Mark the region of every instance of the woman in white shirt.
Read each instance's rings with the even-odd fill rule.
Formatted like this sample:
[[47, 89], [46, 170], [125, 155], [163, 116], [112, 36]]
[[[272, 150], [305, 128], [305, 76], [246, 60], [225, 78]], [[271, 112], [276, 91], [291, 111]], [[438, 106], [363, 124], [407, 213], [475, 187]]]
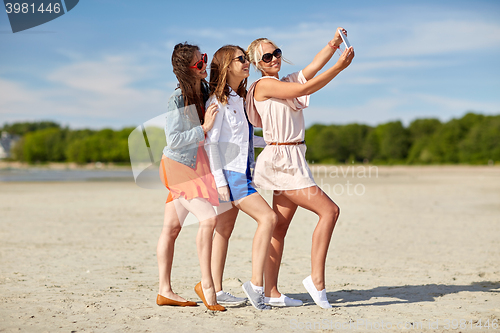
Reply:
[[243, 285], [243, 289], [253, 306], [261, 311], [270, 309], [264, 303], [263, 278], [265, 263], [273, 229], [277, 222], [277, 216], [267, 203], [252, 186], [251, 171], [254, 162], [253, 141], [253, 128], [248, 122], [245, 110], [246, 85], [250, 65], [245, 52], [241, 47], [226, 44], [215, 53], [210, 66], [210, 89], [212, 94], [206, 105], [216, 104], [219, 110], [212, 128], [207, 134], [205, 145], [210, 162], [211, 171], [214, 176], [219, 195], [219, 200], [226, 203], [218, 207], [218, 221], [213, 242], [212, 263], [212, 271], [218, 302], [228, 305], [235, 302], [226, 303], [226, 298], [235, 297], [222, 291], [222, 276], [227, 252], [228, 242], [239, 210], [243, 211], [257, 221], [258, 225], [253, 241], [252, 252], [252, 279]]

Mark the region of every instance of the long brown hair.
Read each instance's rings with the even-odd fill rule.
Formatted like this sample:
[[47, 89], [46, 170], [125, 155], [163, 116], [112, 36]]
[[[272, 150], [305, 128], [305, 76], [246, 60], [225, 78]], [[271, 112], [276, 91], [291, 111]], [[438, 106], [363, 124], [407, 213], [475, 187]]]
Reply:
[[[246, 54], [245, 50], [239, 46], [231, 45], [226, 45], [217, 50], [213, 57], [210, 67], [210, 90], [221, 104], [226, 104], [229, 96], [229, 87], [227, 83], [228, 70], [231, 63], [237, 50], [241, 50], [245, 54]], [[241, 97], [246, 98], [247, 77], [240, 84], [236, 92]]]
[[[172, 60], [173, 71], [177, 78], [179, 83], [179, 87], [182, 93], [184, 101], [184, 105], [187, 106], [194, 104], [200, 121], [203, 125], [204, 117], [203, 111], [204, 109], [203, 90], [207, 83], [203, 78], [200, 83], [199, 80], [195, 78], [190, 67], [190, 64], [196, 51], [199, 51], [199, 47], [195, 45], [191, 45], [186, 42], [175, 45], [172, 55]], [[197, 89], [196, 84], [200, 84], [202, 86]]]

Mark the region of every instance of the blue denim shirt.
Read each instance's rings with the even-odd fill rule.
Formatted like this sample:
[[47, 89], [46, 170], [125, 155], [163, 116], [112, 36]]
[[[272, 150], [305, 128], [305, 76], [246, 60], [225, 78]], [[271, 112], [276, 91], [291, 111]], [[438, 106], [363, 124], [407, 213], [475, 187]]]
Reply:
[[[169, 99], [166, 117], [165, 132], [167, 144], [162, 153], [167, 157], [181, 163], [194, 169], [196, 166], [196, 162], [198, 147], [204, 143], [205, 135], [198, 116], [195, 105], [185, 107], [181, 89], [176, 89]], [[204, 83], [203, 88], [208, 92]]]

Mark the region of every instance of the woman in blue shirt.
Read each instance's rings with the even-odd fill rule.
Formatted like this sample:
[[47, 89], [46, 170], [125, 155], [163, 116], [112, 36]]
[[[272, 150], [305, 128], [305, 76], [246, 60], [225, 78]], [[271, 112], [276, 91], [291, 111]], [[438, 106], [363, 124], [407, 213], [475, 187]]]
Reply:
[[173, 71], [179, 82], [179, 86], [169, 98], [165, 130], [167, 145], [164, 149], [160, 170], [160, 177], [170, 192], [165, 206], [164, 225], [158, 242], [157, 253], [159, 272], [159, 293], [157, 297], [157, 305], [194, 306], [198, 304], [186, 300], [172, 291], [171, 284], [171, 273], [175, 241], [189, 212], [195, 215], [200, 223], [196, 241], [202, 277], [200, 282], [194, 289], [209, 310], [225, 311], [225, 308], [217, 303], [211, 270], [212, 238], [217, 219], [214, 207], [219, 205], [215, 183], [210, 171], [208, 158], [203, 147], [206, 133], [212, 128], [215, 117], [218, 111], [215, 105], [207, 107], [205, 113], [205, 103], [208, 98], [208, 89], [206, 68], [207, 58], [206, 54], [201, 54], [198, 47], [184, 43], [175, 46], [172, 56]]

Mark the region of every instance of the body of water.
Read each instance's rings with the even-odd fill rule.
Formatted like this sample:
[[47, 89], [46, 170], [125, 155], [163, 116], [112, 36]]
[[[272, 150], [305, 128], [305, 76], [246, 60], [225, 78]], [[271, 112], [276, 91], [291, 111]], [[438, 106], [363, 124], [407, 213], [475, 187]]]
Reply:
[[37, 168], [30, 168], [26, 169], [6, 169], [0, 170], [0, 182], [48, 182], [71, 181], [129, 181], [134, 182], [134, 178], [131, 170], [69, 170], [71, 169], [60, 170]]

